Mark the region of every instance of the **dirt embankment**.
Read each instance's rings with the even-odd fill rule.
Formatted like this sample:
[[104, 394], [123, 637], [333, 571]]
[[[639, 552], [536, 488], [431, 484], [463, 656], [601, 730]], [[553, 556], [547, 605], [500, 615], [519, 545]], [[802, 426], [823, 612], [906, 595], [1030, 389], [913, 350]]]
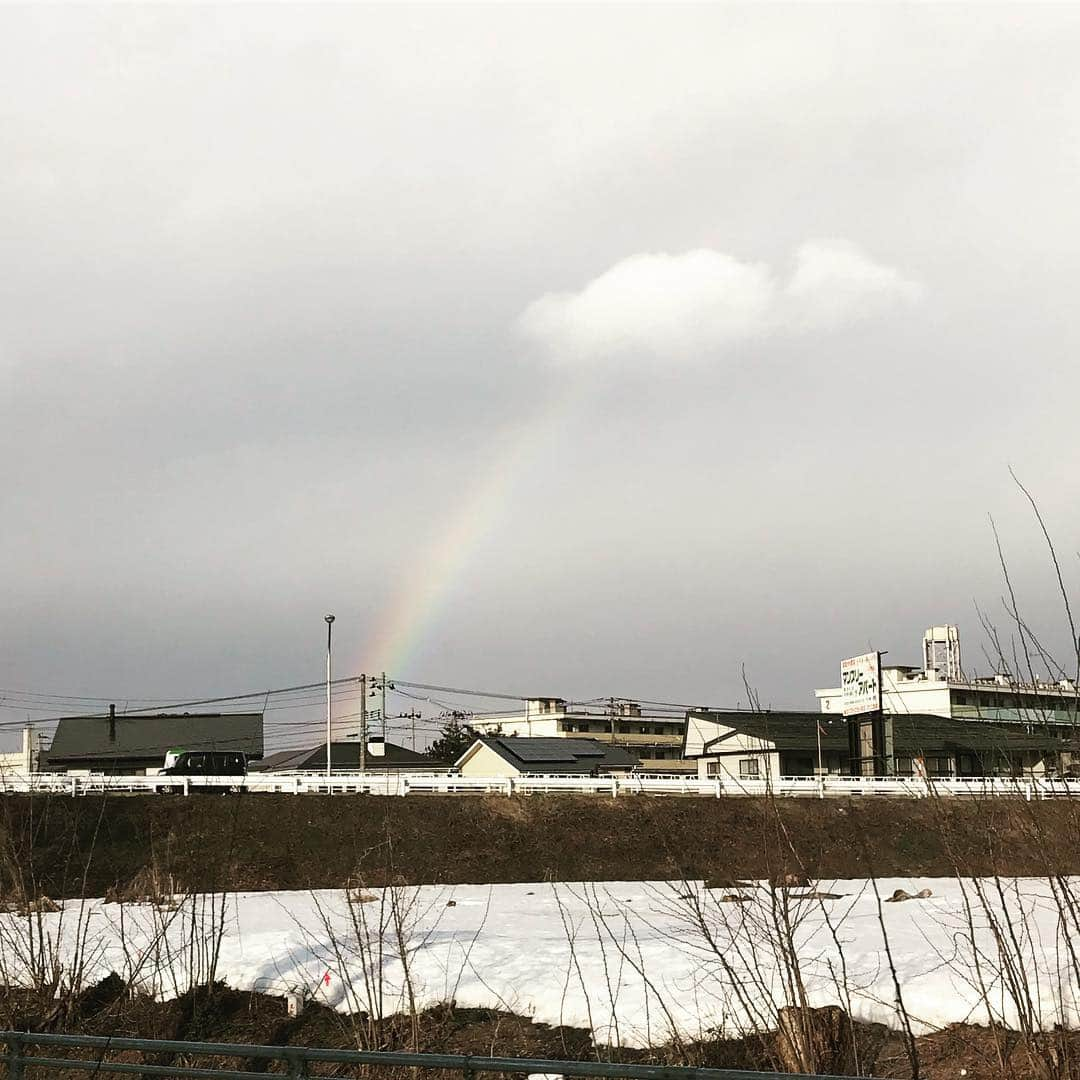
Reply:
[[0, 891], [10, 891], [21, 874], [23, 892], [53, 897], [96, 896], [125, 885], [146, 869], [184, 889], [300, 889], [343, 886], [350, 881], [456, 884], [564, 880], [736, 879], [803, 873], [816, 878], [879, 876], [950, 876], [956, 873], [1027, 875], [1080, 872], [1080, 802], [1004, 800], [779, 800], [624, 797], [421, 797], [236, 795], [81, 798], [36, 796], [0, 798]]
[[[777, 1066], [778, 1043], [775, 1033], [725, 1039], [710, 1038], [644, 1050], [596, 1046], [585, 1030], [536, 1024], [527, 1018], [503, 1011], [458, 1008], [451, 1002], [416, 1015], [415, 1023], [403, 1014], [385, 1019], [375, 1031], [364, 1017], [345, 1016], [311, 1003], [299, 1017], [289, 1018], [282, 998], [204, 986], [167, 1003], [128, 995], [121, 980], [114, 976], [63, 1006], [25, 991], [8, 991], [0, 1002], [0, 1024], [7, 1029], [256, 1045], [377, 1049], [509, 1057], [529, 1057], [560, 1061], [591, 1060], [769, 1071]], [[987, 1028], [962, 1024], [915, 1040], [918, 1074], [925, 1080], [954, 1080], [955, 1076], [1007, 1077], [1011, 1080], [1045, 1080], [1046, 1072], [1018, 1043], [1004, 1051]], [[844, 1074], [909, 1080], [914, 1074], [910, 1051], [901, 1034], [877, 1025], [858, 1023], [852, 1027], [854, 1053]], [[109, 1060], [163, 1067], [180, 1063], [281, 1074], [286, 1067], [256, 1058], [180, 1058], [175, 1055], [112, 1050]], [[77, 1080], [86, 1072], [51, 1068], [47, 1070], [27, 1069], [27, 1080]], [[1073, 1033], [1057, 1039], [1071, 1066], [1080, 1058], [1080, 1035]], [[414, 1069], [386, 1068], [371, 1073], [382, 1080], [416, 1080]], [[438, 1070], [419, 1074], [427, 1080], [460, 1080], [460, 1073]], [[90, 1058], [89, 1053], [50, 1047], [50, 1056]], [[337, 1075], [337, 1066], [312, 1066], [312, 1075]], [[1063, 1077], [1078, 1075], [1068, 1066], [1055, 1074]]]

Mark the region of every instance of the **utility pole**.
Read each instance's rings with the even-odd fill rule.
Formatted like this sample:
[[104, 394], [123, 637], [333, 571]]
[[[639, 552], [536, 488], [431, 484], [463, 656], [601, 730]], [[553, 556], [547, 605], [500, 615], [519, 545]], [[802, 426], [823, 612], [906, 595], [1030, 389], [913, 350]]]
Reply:
[[610, 722], [610, 740], [612, 745], [615, 745], [616, 725], [616, 718], [615, 699], [611, 696], [608, 703]]
[[387, 733], [386, 696], [386, 675], [385, 671], [381, 673], [380, 685], [381, 689], [381, 708], [380, 715], [381, 719], [382, 737], [385, 745]]
[[325, 619], [327, 626], [326, 684], [326, 775], [329, 780], [331, 773], [331, 751], [332, 729], [331, 696], [332, 662], [331, 644], [332, 640], [332, 625], [335, 620], [334, 614], [326, 614]]
[[414, 751], [416, 750], [416, 721], [421, 715], [417, 710], [412, 709], [408, 712], [397, 714], [398, 718], [411, 720], [411, 744]]
[[367, 748], [367, 708], [366, 704], [367, 688], [367, 674], [361, 674], [360, 679], [360, 701], [361, 739], [360, 752], [360, 773], [366, 772]]

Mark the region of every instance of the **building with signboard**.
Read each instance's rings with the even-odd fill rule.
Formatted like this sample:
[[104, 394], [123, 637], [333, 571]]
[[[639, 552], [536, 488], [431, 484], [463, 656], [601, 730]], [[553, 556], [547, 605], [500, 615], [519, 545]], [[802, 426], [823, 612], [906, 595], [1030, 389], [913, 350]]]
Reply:
[[[1004, 671], [977, 677], [964, 672], [961, 663], [959, 630], [954, 626], [934, 626], [924, 634], [922, 663], [918, 665], [891, 664], [883, 659], [880, 672], [880, 708], [887, 715], [931, 715], [960, 720], [1003, 724], [1075, 726], [1080, 718], [1080, 695], [1073, 680], [1024, 680]], [[845, 715], [845, 689], [843, 685], [815, 690], [821, 712], [836, 715]]]

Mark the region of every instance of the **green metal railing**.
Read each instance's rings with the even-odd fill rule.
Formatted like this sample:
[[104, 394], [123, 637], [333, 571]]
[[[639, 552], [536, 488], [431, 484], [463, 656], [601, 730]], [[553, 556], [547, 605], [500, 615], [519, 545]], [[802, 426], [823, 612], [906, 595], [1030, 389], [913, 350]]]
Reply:
[[[100, 1074], [122, 1074], [150, 1077], [196, 1078], [200, 1080], [265, 1080], [266, 1075], [282, 1075], [298, 1080], [321, 1076], [307, 1072], [310, 1065], [340, 1065], [360, 1067], [402, 1067], [459, 1072], [464, 1080], [473, 1080], [479, 1073], [530, 1074], [602, 1078], [606, 1080], [781, 1080], [794, 1074], [768, 1072], [521, 1058], [480, 1057], [444, 1054], [339, 1050], [290, 1046], [268, 1046], [119, 1038], [101, 1036], [0, 1032], [7, 1051], [0, 1058], [7, 1066], [9, 1080], [27, 1080], [54, 1074], [37, 1070], [69, 1070]], [[181, 1054], [198, 1057], [230, 1058], [285, 1063], [288, 1071], [276, 1074], [216, 1066], [159, 1065], [106, 1060], [109, 1053], [124, 1051], [155, 1055]], [[52, 1047], [98, 1052], [94, 1056], [75, 1058], [44, 1056], [38, 1051]], [[807, 1080], [840, 1080], [844, 1078], [818, 1075]]]

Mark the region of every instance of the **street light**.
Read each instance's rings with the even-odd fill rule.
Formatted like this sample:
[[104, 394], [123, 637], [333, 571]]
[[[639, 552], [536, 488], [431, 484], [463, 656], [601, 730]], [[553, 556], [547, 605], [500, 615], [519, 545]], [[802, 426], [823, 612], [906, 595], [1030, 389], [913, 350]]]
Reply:
[[326, 614], [325, 619], [327, 626], [326, 684], [326, 773], [328, 780], [331, 776], [331, 738], [332, 734], [331, 723], [331, 676], [332, 672], [331, 659], [332, 624], [335, 620], [334, 614]]

